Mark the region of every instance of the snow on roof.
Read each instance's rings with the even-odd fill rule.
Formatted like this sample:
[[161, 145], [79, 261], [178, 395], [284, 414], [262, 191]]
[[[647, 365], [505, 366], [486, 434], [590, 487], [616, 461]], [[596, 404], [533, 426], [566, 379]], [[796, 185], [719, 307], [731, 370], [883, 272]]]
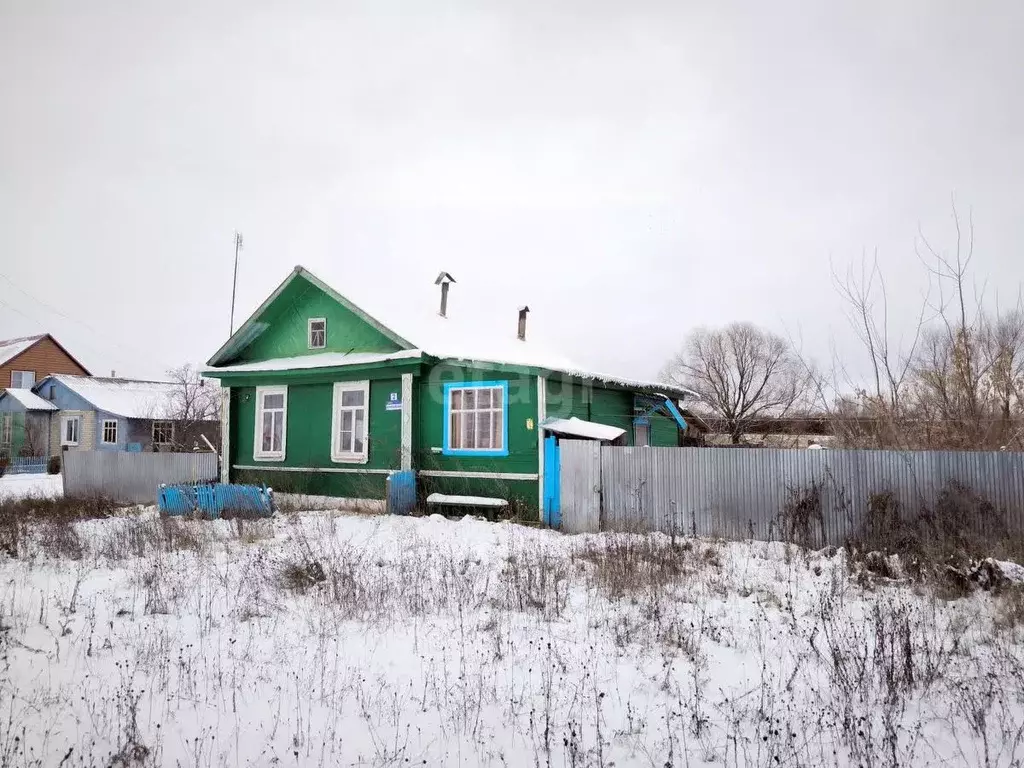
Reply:
[[[397, 335], [407, 340], [429, 355], [444, 359], [484, 362], [549, 370], [587, 379], [633, 388], [652, 389], [669, 393], [690, 395], [694, 393], [679, 387], [594, 371], [557, 351], [541, 323], [532, 318], [528, 323], [525, 341], [518, 338], [518, 305], [511, 305], [509, 311], [499, 315], [487, 295], [457, 296], [454, 290], [448, 304], [448, 317], [442, 317], [438, 311], [438, 293], [425, 289], [420, 299], [414, 301], [397, 299], [389, 281], [355, 285], [350, 281], [345, 284], [345, 297]], [[304, 268], [300, 268], [305, 275], [337, 292], [331, 284]]]
[[576, 417], [572, 417], [568, 419], [560, 418], [550, 418], [541, 423], [541, 427], [547, 431], [559, 434], [603, 441], [614, 441], [625, 433], [624, 429], [603, 424], [582, 420]]
[[175, 389], [174, 383], [100, 377], [88, 377], [60, 374], [56, 374], [49, 377], [60, 382], [69, 389], [91, 404], [98, 410], [127, 418], [154, 419], [164, 419], [173, 418], [173, 396]]
[[6, 395], [11, 397], [20, 403], [27, 410], [43, 410], [50, 411], [57, 410], [57, 407], [50, 402], [38, 396], [29, 389], [19, 388], [9, 388], [4, 391]]
[[229, 372], [233, 373], [275, 371], [301, 369], [312, 369], [387, 362], [392, 360], [413, 359], [423, 355], [420, 349], [387, 353], [346, 353], [326, 352], [218, 367], [204, 370], [205, 375], [215, 375]]
[[46, 335], [44, 334], [38, 334], [38, 335], [23, 337], [0, 341], [0, 364], [3, 364], [12, 359], [26, 350]]

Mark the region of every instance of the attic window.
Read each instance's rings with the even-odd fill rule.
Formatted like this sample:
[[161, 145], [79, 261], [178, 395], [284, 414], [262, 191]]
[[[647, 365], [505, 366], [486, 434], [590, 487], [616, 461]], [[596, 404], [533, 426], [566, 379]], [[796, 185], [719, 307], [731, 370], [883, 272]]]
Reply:
[[323, 349], [326, 345], [326, 318], [310, 318], [308, 322], [308, 347], [311, 349]]
[[26, 371], [14, 370], [11, 374], [11, 388], [19, 389], [24, 388], [29, 389], [35, 384], [35, 375], [34, 371]]

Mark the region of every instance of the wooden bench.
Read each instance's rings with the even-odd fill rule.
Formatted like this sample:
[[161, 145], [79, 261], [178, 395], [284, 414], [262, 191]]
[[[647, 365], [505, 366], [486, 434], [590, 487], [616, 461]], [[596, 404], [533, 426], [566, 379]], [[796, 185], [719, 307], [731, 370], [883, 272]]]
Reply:
[[488, 517], [492, 517], [501, 509], [508, 506], [508, 500], [490, 497], [454, 495], [437, 493], [432, 493], [427, 496], [426, 500], [427, 506], [451, 507], [484, 508]]

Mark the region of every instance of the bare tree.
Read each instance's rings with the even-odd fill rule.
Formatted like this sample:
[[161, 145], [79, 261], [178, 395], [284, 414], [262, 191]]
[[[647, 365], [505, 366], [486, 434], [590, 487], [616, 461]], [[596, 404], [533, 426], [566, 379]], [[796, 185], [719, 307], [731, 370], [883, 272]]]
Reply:
[[[927, 272], [927, 288], [908, 343], [890, 344], [887, 290], [876, 258], [868, 265], [864, 260], [859, 276], [850, 269], [842, 280], [832, 271], [837, 291], [847, 306], [847, 315], [871, 363], [869, 376], [858, 381], [846, 374], [845, 387], [834, 382], [833, 392], [843, 393], [824, 407], [835, 416], [833, 421], [839, 444], [859, 447], [988, 449], [1002, 447], [1019, 438], [1024, 385], [1024, 310], [1019, 296], [1015, 309], [1005, 314], [986, 306], [984, 287], [978, 288], [971, 275], [974, 252], [974, 226], [970, 216], [964, 224], [954, 202], [951, 213], [956, 236], [949, 249], [939, 250], [920, 232], [917, 253]], [[845, 374], [845, 364], [836, 366]]]
[[738, 444], [753, 422], [761, 418], [783, 416], [800, 403], [809, 391], [811, 376], [785, 339], [749, 323], [734, 323], [720, 329], [699, 328], [689, 335], [681, 352], [674, 357], [663, 370], [662, 376], [668, 382], [691, 389], [699, 395], [704, 406], [724, 421], [733, 444]]
[[49, 427], [48, 414], [40, 414], [29, 412], [24, 414], [23, 437], [21, 452], [23, 456], [38, 457], [46, 456], [47, 451], [47, 444], [49, 433]]
[[168, 410], [169, 420], [173, 421], [175, 426], [175, 442], [186, 448], [191, 448], [202, 433], [216, 445], [219, 439], [220, 399], [219, 388], [200, 376], [196, 369], [187, 364], [167, 371], [168, 378], [174, 385]]

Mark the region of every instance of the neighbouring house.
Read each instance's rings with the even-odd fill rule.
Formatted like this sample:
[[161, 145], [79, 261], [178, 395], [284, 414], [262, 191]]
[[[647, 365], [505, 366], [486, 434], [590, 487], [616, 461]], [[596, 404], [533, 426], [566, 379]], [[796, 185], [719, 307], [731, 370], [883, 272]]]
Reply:
[[88, 376], [89, 372], [85, 368], [68, 350], [62, 347], [58, 341], [48, 334], [40, 334], [0, 342], [0, 387], [16, 389], [31, 389], [39, 381], [51, 374], [72, 374], [76, 376]]
[[48, 333], [0, 341], [0, 459], [16, 457], [47, 455], [48, 433], [50, 413], [55, 408], [33, 395], [32, 386], [49, 374], [62, 373], [88, 376], [90, 372]]
[[47, 375], [56, 374], [90, 375], [89, 371], [49, 334], [38, 335], [0, 341], [0, 388], [30, 389]]
[[0, 390], [0, 460], [8, 460], [21, 457], [44, 457], [50, 455], [50, 422], [52, 414], [57, 410], [55, 405], [41, 398], [29, 389], [19, 388]]
[[[278, 490], [359, 498], [383, 498], [387, 474], [396, 470], [415, 470], [421, 499], [431, 494], [500, 497], [535, 511], [542, 507], [552, 479], [551, 457], [560, 438], [590, 439], [627, 445], [676, 446], [693, 439], [681, 411], [681, 401], [692, 393], [670, 386], [590, 372], [541, 344], [527, 327], [528, 306], [497, 320], [460, 311], [452, 276], [441, 272], [429, 304], [419, 307], [384, 297], [394, 317], [370, 313], [371, 304], [342, 294], [299, 265], [210, 359], [203, 375], [220, 380], [224, 389], [222, 475], [224, 482], [264, 482]], [[382, 281], [382, 294], [391, 287]]]
[[57, 409], [50, 414], [49, 455], [55, 455], [63, 451], [103, 450], [112, 451], [175, 451], [208, 450], [202, 434], [215, 446], [219, 440], [219, 421], [187, 422], [181, 419], [175, 400], [177, 389], [174, 383], [117, 378], [73, 376], [57, 374], [46, 377], [32, 391], [39, 400], [52, 404]]

